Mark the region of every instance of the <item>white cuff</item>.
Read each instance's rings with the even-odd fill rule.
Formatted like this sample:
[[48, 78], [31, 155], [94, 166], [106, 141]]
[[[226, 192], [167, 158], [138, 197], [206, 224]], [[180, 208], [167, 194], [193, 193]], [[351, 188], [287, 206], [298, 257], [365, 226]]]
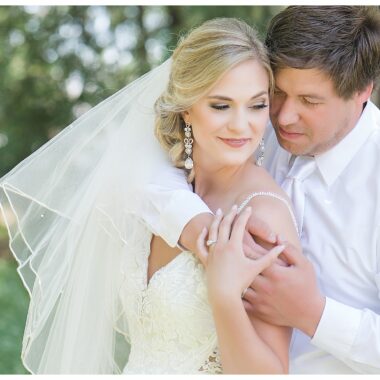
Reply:
[[330, 298], [326, 297], [326, 302], [324, 310], [316, 331], [311, 341], [312, 344], [338, 357], [343, 358], [347, 356], [354, 343], [360, 323], [362, 315], [361, 310], [340, 303]]
[[205, 203], [197, 196], [193, 193], [187, 190], [178, 190], [165, 207], [160, 217], [161, 221], [166, 227], [167, 232], [166, 236], [167, 243], [174, 248], [178, 242], [183, 230], [189, 221], [196, 216], [202, 213], [212, 213]]

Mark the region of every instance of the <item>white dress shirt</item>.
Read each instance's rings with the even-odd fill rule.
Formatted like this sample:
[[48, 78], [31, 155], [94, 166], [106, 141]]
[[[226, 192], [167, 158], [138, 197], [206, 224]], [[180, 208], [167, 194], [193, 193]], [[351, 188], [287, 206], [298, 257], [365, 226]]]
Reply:
[[[291, 346], [291, 359], [290, 372], [295, 373], [380, 373], [380, 177], [378, 173], [380, 169], [380, 111], [373, 103], [368, 102], [355, 128], [341, 141], [329, 151], [315, 157], [317, 170], [304, 181], [305, 195], [304, 225], [301, 240], [304, 254], [314, 265], [322, 293], [326, 296], [326, 306], [314, 337], [310, 339], [298, 330], [294, 331]], [[289, 169], [290, 153], [279, 147], [273, 129], [267, 135], [267, 157], [266, 166], [277, 182], [281, 184]]]
[[[313, 338], [309, 338], [299, 331], [294, 331], [291, 346], [291, 373], [380, 373], [380, 177], [377, 173], [380, 169], [380, 111], [373, 103], [368, 102], [357, 125], [341, 142], [327, 152], [315, 157], [317, 170], [304, 181], [305, 193], [304, 223], [301, 238], [304, 253], [316, 269], [320, 288], [326, 297], [326, 305], [320, 322]], [[172, 246], [176, 245], [183, 228], [190, 219], [202, 212], [210, 212], [200, 198], [192, 192], [181, 170], [170, 167], [163, 167], [162, 172], [142, 194], [146, 206], [141, 216], [154, 232], [159, 234]], [[271, 127], [266, 135], [266, 147], [264, 164], [280, 185], [289, 170], [290, 154], [279, 146]]]
[[185, 226], [192, 218], [201, 213], [211, 213], [210, 209], [197, 195], [193, 193], [191, 184], [188, 185], [184, 171], [162, 162], [162, 166], [157, 170], [155, 178], [141, 191], [140, 198], [136, 203], [136, 214], [140, 215], [149, 228], [154, 234], [162, 237], [170, 246], [175, 247], [179, 241], [180, 236]]

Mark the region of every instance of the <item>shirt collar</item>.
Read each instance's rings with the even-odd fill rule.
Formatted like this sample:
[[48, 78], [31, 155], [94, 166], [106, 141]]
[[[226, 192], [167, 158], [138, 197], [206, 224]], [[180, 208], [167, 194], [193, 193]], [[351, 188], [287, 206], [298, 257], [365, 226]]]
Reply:
[[327, 186], [331, 185], [343, 171], [366, 141], [374, 129], [379, 128], [380, 122], [380, 111], [372, 102], [368, 101], [355, 127], [335, 146], [326, 152], [315, 156], [317, 166]]

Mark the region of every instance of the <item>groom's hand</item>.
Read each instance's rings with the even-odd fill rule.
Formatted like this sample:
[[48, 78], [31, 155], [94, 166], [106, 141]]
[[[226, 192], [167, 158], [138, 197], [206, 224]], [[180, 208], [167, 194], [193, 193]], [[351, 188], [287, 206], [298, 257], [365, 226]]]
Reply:
[[[243, 250], [246, 256], [252, 259], [256, 259], [266, 254], [276, 245], [280, 245], [282, 244], [278, 237], [264, 221], [254, 215], [254, 210], [253, 213], [248, 221], [246, 230], [245, 231], [243, 239]], [[281, 265], [288, 265], [283, 256], [281, 256], [275, 261]]]
[[248, 221], [246, 229], [249, 234], [253, 237], [267, 243], [271, 244], [275, 244], [277, 240], [275, 232], [270, 228], [268, 224], [261, 219], [255, 215], [254, 209]]
[[276, 242], [276, 235], [266, 223], [259, 218], [255, 216], [253, 212], [248, 221], [244, 235], [243, 242], [243, 250], [246, 256], [253, 259], [256, 259], [262, 256], [268, 252], [267, 248], [273, 247]]
[[288, 326], [298, 328], [312, 338], [315, 332], [323, 312], [325, 304], [325, 298], [318, 289], [315, 271], [310, 261], [305, 258], [300, 251], [288, 243], [283, 253], [290, 266], [273, 265], [256, 278], [245, 294], [244, 299], [246, 306], [246, 310], [253, 313], [253, 315], [269, 323], [282, 326]]

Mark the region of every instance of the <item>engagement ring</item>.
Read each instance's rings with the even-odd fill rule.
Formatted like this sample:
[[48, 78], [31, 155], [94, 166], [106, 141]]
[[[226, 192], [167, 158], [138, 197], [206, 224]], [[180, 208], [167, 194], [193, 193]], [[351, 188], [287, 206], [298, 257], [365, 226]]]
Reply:
[[206, 242], [206, 246], [209, 247], [215, 244], [216, 244], [217, 241], [215, 240], [207, 240]]

